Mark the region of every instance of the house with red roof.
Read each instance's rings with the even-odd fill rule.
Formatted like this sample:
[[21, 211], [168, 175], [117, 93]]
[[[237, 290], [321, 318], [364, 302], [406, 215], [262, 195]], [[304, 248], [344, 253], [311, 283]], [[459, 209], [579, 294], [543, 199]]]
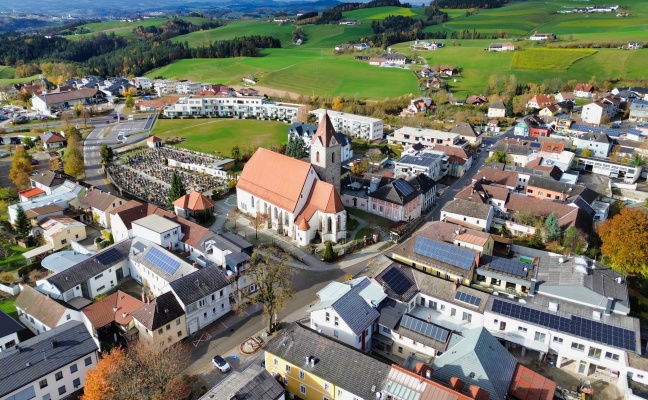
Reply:
[[159, 138], [155, 136], [151, 136], [146, 140], [148, 148], [154, 148], [161, 147], [162, 145], [162, 140]]
[[21, 191], [18, 193], [20, 202], [25, 202], [37, 197], [45, 195], [46, 193], [45, 191], [39, 188], [35, 187]]
[[44, 150], [49, 150], [65, 146], [66, 139], [60, 134], [56, 132], [45, 132], [40, 135], [41, 142]]
[[93, 303], [82, 309], [82, 318], [84, 323], [98, 346], [100, 346], [99, 339], [110, 337], [112, 343], [112, 335], [116, 334], [128, 341], [137, 338], [138, 331], [133, 320], [132, 313], [143, 306], [143, 302], [120, 290], [97, 302]]
[[179, 216], [184, 218], [195, 217], [197, 212], [207, 213], [208, 215], [212, 215], [214, 211], [215, 202], [207, 197], [198, 192], [194, 191], [179, 198], [173, 202], [174, 208], [174, 212]]

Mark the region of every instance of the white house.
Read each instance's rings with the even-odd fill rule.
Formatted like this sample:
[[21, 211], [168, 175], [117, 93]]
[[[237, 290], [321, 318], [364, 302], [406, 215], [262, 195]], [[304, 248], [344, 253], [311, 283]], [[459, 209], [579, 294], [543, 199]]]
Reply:
[[69, 205], [69, 202], [76, 198], [77, 194], [81, 191], [82, 187], [81, 186], [77, 186], [71, 182], [67, 181], [72, 188], [66, 186], [58, 187], [47, 194], [43, 196], [33, 197], [28, 200], [17, 204], [13, 204], [8, 207], [9, 222], [14, 225], [17, 214], [17, 207], [21, 206], [26, 213], [29, 210], [40, 208], [46, 206], [50, 206], [54, 205], [60, 207], [61, 210], [67, 209]]
[[197, 331], [205, 328], [212, 323], [231, 311], [230, 297], [231, 291], [230, 282], [219, 268], [213, 267], [206, 267], [171, 282], [165, 287], [164, 291], [171, 291], [174, 295], [185, 312], [186, 316], [187, 333], [192, 334]]
[[[290, 125], [288, 132], [288, 142], [298, 137], [302, 137], [306, 149], [310, 150], [312, 138], [316, 133], [318, 126], [299, 122], [295, 122]], [[335, 133], [336, 140], [340, 143], [341, 149], [341, 161], [344, 162], [354, 158], [354, 153], [351, 146], [351, 142], [347, 136], [337, 130]]]
[[24, 326], [4, 312], [0, 310], [0, 353], [9, 350], [20, 342], [19, 333], [25, 330], [25, 326]]
[[621, 99], [613, 95], [608, 96], [604, 97], [583, 106], [581, 113], [581, 118], [584, 123], [594, 124], [598, 125], [602, 123], [603, 118], [605, 115], [608, 119], [612, 119], [618, 112]]
[[445, 145], [466, 146], [468, 142], [462, 142], [460, 135], [461, 134], [432, 129], [409, 127], [405, 126], [396, 130], [390, 135], [387, 138], [389, 144], [399, 144], [406, 148], [410, 147], [419, 143], [427, 147], [431, 148], [437, 145]]
[[211, 116], [228, 117], [270, 119], [289, 121], [296, 119], [300, 111], [304, 106], [300, 104], [277, 102], [268, 101], [265, 97], [255, 96], [247, 96], [243, 98], [233, 95], [226, 96], [191, 96], [178, 99], [174, 104], [166, 105], [163, 111], [164, 115], [169, 117], [178, 116]]
[[374, 328], [374, 323], [380, 315], [376, 309], [381, 302], [387, 297], [380, 285], [365, 277], [352, 280], [341, 283], [337, 282], [332, 282], [317, 293], [320, 302], [310, 309], [310, 326], [323, 334], [336, 339], [363, 352], [371, 351], [372, 336]]
[[153, 87], [153, 83], [152, 82], [149, 78], [145, 77], [136, 77], [132, 79], [132, 81], [133, 85], [143, 90], [149, 90]]
[[354, 137], [358, 137], [363, 139], [374, 140], [382, 139], [384, 126], [381, 119], [334, 111], [322, 109], [317, 109], [310, 112], [318, 117], [319, 124], [321, 124], [325, 115], [329, 115], [335, 131]]
[[179, 94], [188, 94], [192, 95], [197, 93], [202, 90], [202, 83], [185, 80], [182, 80], [177, 83], [176, 88], [176, 92]]
[[38, 335], [50, 330], [69, 321], [81, 321], [82, 319], [80, 312], [74, 309], [66, 307], [64, 304], [53, 299], [46, 294], [42, 293], [28, 285], [25, 285], [21, 287], [21, 292], [16, 299], [15, 305], [17, 310], [19, 319], [29, 330]]
[[488, 107], [488, 112], [487, 114], [488, 118], [504, 118], [506, 113], [506, 108], [502, 101], [496, 101], [494, 102], [489, 104]]
[[181, 247], [181, 229], [179, 224], [156, 214], [152, 214], [132, 222], [132, 233], [134, 237], [142, 238], [157, 244], [163, 248], [172, 250]]
[[612, 147], [612, 143], [605, 133], [586, 133], [579, 135], [574, 135], [572, 138], [572, 143], [577, 149], [581, 151], [587, 148], [591, 151], [592, 156], [597, 157], [607, 157]]
[[490, 229], [494, 214], [493, 207], [487, 204], [482, 204], [460, 199], [456, 199], [446, 204], [441, 211], [441, 215], [440, 219], [446, 221], [488, 232]]
[[30, 399], [64, 399], [85, 386], [86, 372], [96, 367], [98, 359], [98, 348], [84, 325], [80, 322], [70, 321], [45, 333], [22, 342], [10, 350], [0, 353], [0, 363], [3, 367], [3, 373], [0, 379], [0, 399], [7, 400]]
[[448, 158], [443, 151], [425, 149], [421, 151], [406, 151], [399, 160], [395, 161], [394, 174], [397, 176], [402, 174], [408, 176], [422, 173], [437, 181], [447, 174], [448, 162]]

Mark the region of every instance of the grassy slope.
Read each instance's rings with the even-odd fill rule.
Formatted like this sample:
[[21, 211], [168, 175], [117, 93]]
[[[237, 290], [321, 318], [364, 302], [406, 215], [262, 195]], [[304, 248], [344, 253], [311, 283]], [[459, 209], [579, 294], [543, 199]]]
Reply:
[[0, 79], [13, 79], [15, 71], [15, 68], [7, 66], [4, 66], [0, 65]]
[[6, 299], [0, 300], [0, 310], [4, 311], [6, 313], [10, 316], [14, 318], [17, 318], [17, 311], [14, 304], [15, 302], [15, 298], [9, 298], [11, 299]]
[[0, 85], [8, 85], [18, 83], [28, 83], [34, 80], [38, 80], [39, 76], [38, 75], [34, 75], [34, 76], [22, 78], [14, 79], [0, 79]]
[[282, 122], [257, 120], [211, 119], [176, 119], [172, 120], [166, 119], [160, 119], [156, 123], [152, 134], [162, 138], [173, 137], [182, 137], [186, 139], [177, 147], [218, 155], [228, 156], [235, 145], [242, 147], [249, 146], [256, 146], [269, 147], [286, 142], [287, 138], [288, 125]]
[[[117, 21], [106, 21], [86, 24], [81, 26], [91, 31], [92, 33], [80, 35], [72, 35], [68, 37], [71, 39], [86, 36], [102, 32], [107, 34], [112, 33], [129, 38], [136, 38], [136, 36], [132, 34], [132, 29], [138, 26], [142, 26], [146, 27], [153, 26], [159, 26], [169, 20], [166, 18], [149, 18], [142, 21], [133, 22]], [[184, 20], [198, 25], [209, 21], [209, 18], [191, 17], [180, 17]]]

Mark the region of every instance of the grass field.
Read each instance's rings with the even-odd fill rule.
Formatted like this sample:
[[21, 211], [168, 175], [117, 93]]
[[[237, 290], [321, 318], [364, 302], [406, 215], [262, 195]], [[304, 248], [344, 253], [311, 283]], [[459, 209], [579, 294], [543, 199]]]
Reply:
[[28, 83], [34, 80], [39, 80], [39, 76], [37, 75], [32, 76], [23, 78], [3, 78], [0, 74], [0, 85], [9, 85], [17, 83]]
[[15, 68], [10, 67], [8, 66], [4, 66], [0, 65], [0, 79], [13, 79], [15, 71]]
[[[67, 36], [71, 39], [82, 37], [94, 34], [101, 32], [106, 33], [113, 33], [116, 35], [123, 36], [132, 39], [137, 37], [132, 34], [132, 29], [138, 26], [148, 27], [151, 26], [159, 26], [169, 20], [166, 18], [150, 18], [134, 22], [120, 21], [105, 21], [81, 25], [80, 28], [85, 28], [92, 32], [88, 34], [74, 35]], [[184, 20], [197, 25], [210, 21], [210, 18], [190, 17], [180, 17]]]
[[6, 313], [13, 318], [17, 318], [17, 311], [14, 304], [15, 302], [15, 298], [10, 298], [8, 299], [0, 299], [0, 310], [4, 311]]
[[176, 145], [179, 147], [216, 155], [229, 156], [233, 147], [237, 145], [243, 148], [250, 146], [259, 146], [268, 148], [279, 144], [286, 143], [287, 139], [288, 125], [282, 122], [258, 120], [211, 119], [159, 119], [155, 125], [152, 134], [161, 138], [182, 137], [186, 140]]
[[584, 49], [526, 49], [528, 50], [514, 52], [511, 64], [511, 69], [551, 70], [567, 70], [576, 62], [597, 52], [596, 50]]
[[[148, 73], [148, 77], [183, 78], [204, 82], [219, 82], [233, 85], [240, 84], [243, 75], [254, 75], [259, 79], [258, 84], [286, 91], [311, 95], [345, 95], [376, 99], [383, 99], [387, 97], [395, 97], [405, 94], [418, 92], [418, 82], [413, 72], [400, 69], [381, 68], [369, 65], [365, 62], [355, 61], [351, 55], [333, 56], [330, 51], [311, 50], [290, 48], [291, 49], [270, 49], [262, 51], [263, 57], [249, 58], [214, 59], [202, 59], [182, 60]], [[388, 82], [388, 84], [376, 84], [376, 82]]]

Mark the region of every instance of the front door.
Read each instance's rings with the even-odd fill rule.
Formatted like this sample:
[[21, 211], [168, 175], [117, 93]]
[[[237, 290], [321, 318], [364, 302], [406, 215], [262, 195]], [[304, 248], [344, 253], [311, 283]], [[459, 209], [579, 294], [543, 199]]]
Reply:
[[124, 276], [123, 270], [122, 268], [118, 268], [116, 271], [116, 276], [118, 281], [122, 280]]

